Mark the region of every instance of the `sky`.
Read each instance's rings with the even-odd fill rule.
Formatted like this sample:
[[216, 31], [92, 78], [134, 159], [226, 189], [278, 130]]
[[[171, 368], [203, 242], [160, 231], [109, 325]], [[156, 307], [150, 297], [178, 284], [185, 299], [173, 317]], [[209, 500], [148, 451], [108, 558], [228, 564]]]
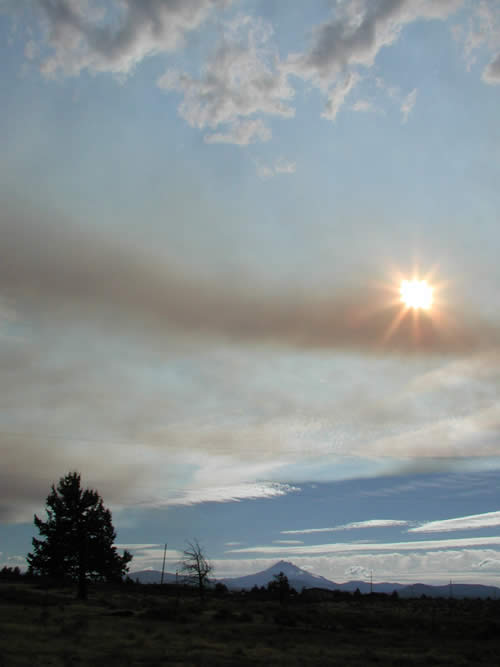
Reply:
[[[175, 571], [187, 540], [199, 539], [220, 577], [258, 572], [282, 558], [338, 582], [373, 577], [373, 581], [500, 583], [500, 319], [498, 306], [500, 178], [500, 2], [496, 0], [87, 0], [0, 0], [0, 454], [0, 565], [23, 565], [52, 484], [69, 471], [81, 471], [83, 485], [97, 489], [113, 512], [118, 546], [133, 552], [132, 569], [161, 568], [164, 542], [168, 544], [167, 569]], [[398, 292], [404, 279], [425, 279], [434, 291], [431, 309], [406, 308]]]

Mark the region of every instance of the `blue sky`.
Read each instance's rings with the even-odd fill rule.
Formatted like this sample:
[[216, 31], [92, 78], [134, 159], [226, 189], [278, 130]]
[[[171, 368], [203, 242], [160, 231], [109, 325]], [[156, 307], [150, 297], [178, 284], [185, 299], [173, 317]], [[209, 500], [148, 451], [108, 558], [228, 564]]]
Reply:
[[[23, 563], [34, 531], [32, 513], [41, 513], [50, 485], [70, 470], [80, 470], [85, 484], [98, 489], [113, 511], [118, 543], [134, 551], [133, 569], [161, 566], [164, 541], [169, 542], [168, 567], [174, 570], [186, 539], [199, 538], [220, 576], [247, 574], [283, 558], [337, 581], [373, 575], [375, 580], [446, 582], [456, 580], [495, 583], [500, 572], [500, 448], [500, 323], [498, 315], [499, 179], [500, 4], [494, 0], [319, 0], [310, 3], [232, 0], [38, 0], [26, 3], [1, 0], [0, 219], [0, 445], [1, 449], [0, 564]], [[399, 298], [400, 282], [411, 278], [428, 279], [435, 301], [429, 311], [405, 309]]]

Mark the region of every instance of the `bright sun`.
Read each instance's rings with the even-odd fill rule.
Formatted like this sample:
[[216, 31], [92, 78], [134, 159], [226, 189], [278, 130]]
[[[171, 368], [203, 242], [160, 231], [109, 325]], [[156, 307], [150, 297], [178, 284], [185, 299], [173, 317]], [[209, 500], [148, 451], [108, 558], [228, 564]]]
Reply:
[[407, 308], [420, 309], [430, 309], [433, 302], [433, 288], [428, 285], [427, 281], [414, 279], [412, 280], [403, 280], [400, 287], [401, 300]]

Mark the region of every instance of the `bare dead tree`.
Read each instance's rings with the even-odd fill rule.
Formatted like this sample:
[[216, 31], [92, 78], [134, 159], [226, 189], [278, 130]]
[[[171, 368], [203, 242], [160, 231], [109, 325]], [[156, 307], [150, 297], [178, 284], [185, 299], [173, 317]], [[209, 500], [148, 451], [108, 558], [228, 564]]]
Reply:
[[203, 599], [208, 576], [212, 570], [212, 566], [207, 559], [204, 550], [200, 545], [196, 538], [192, 541], [188, 541], [183, 553], [182, 570], [188, 579], [198, 586], [200, 599]]

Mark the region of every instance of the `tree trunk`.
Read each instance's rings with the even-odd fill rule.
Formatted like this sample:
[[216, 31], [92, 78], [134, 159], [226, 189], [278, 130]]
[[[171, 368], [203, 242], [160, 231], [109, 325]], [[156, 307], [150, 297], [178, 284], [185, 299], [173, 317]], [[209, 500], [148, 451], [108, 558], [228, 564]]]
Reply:
[[79, 559], [78, 568], [78, 599], [82, 600], [86, 600], [88, 595], [88, 591], [86, 573], [87, 569], [88, 535], [86, 531], [80, 541]]
[[83, 568], [80, 568], [78, 584], [78, 599], [82, 600], [86, 600], [88, 595], [87, 582], [85, 571]]

